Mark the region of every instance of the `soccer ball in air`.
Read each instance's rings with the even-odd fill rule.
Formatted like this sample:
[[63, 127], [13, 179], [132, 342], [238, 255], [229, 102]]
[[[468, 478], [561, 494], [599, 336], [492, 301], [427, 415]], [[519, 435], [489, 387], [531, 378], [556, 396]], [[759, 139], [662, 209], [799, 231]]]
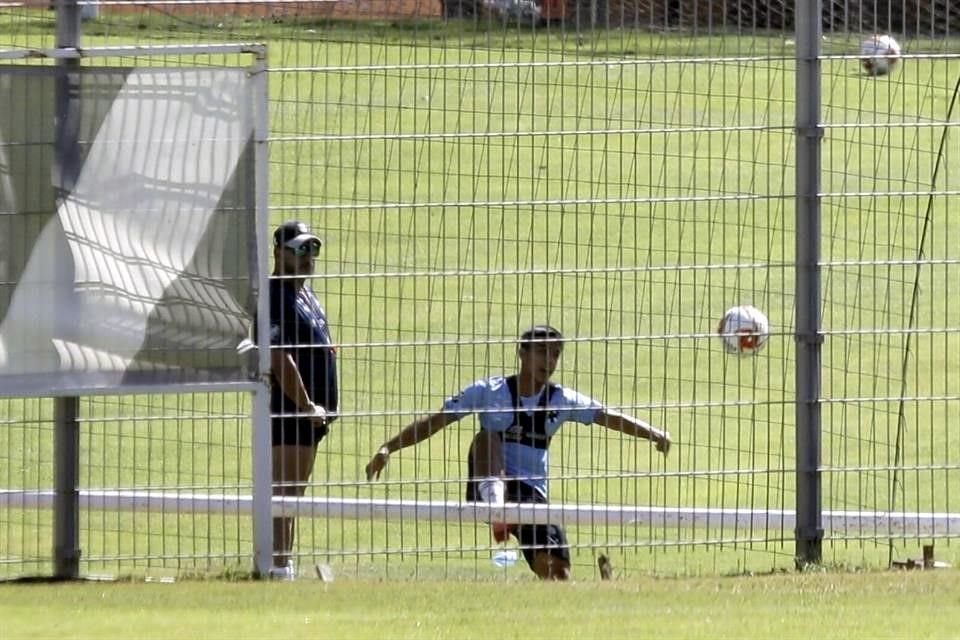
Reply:
[[901, 52], [900, 46], [894, 38], [888, 35], [878, 35], [869, 37], [861, 43], [861, 64], [870, 75], [884, 75], [890, 72], [899, 59]]
[[726, 311], [717, 329], [727, 352], [739, 355], [749, 355], [758, 352], [765, 344], [769, 336], [770, 324], [765, 314], [755, 307], [748, 305], [741, 305], [730, 308]]

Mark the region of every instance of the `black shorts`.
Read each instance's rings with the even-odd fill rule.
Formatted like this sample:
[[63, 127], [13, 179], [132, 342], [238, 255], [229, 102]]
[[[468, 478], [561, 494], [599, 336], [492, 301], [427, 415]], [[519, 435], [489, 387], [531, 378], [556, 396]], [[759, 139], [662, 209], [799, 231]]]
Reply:
[[272, 418], [271, 421], [273, 446], [283, 445], [306, 446], [316, 446], [328, 433], [328, 425], [316, 428], [311, 420], [300, 418]]
[[[552, 556], [570, 563], [569, 544], [564, 531], [561, 527], [552, 524], [546, 525], [542, 524], [532, 525], [510, 525], [509, 532], [519, 540], [524, 557], [531, 569], [534, 569], [534, 558], [537, 551], [546, 551]], [[507, 502], [543, 504], [548, 502], [546, 498], [531, 486], [518, 480], [507, 478], [505, 482], [505, 498]], [[466, 500], [472, 502], [482, 501], [479, 495], [477, 480], [469, 480], [466, 486]]]

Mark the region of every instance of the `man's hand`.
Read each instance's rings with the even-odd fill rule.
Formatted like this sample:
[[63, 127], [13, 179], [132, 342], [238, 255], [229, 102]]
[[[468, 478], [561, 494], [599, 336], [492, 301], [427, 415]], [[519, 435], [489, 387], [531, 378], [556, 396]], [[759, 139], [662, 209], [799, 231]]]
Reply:
[[665, 431], [659, 431], [654, 436], [655, 448], [666, 456], [669, 452], [672, 442], [672, 440], [669, 432]]
[[379, 478], [381, 472], [386, 467], [389, 460], [390, 452], [388, 448], [384, 446], [379, 449], [366, 466], [366, 477], [368, 481]]
[[327, 412], [322, 406], [312, 403], [311, 404], [311, 408], [307, 410], [308, 416], [314, 428], [321, 428], [327, 426], [328, 418]]

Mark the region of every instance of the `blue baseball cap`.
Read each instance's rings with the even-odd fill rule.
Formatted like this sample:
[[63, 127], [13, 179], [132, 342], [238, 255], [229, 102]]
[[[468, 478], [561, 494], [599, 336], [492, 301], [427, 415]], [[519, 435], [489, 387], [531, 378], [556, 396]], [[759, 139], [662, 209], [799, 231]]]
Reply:
[[285, 247], [293, 250], [297, 250], [303, 245], [307, 243], [315, 243], [318, 248], [323, 245], [318, 236], [312, 233], [309, 228], [304, 222], [298, 221], [287, 221], [280, 225], [274, 232], [274, 242], [276, 247]]

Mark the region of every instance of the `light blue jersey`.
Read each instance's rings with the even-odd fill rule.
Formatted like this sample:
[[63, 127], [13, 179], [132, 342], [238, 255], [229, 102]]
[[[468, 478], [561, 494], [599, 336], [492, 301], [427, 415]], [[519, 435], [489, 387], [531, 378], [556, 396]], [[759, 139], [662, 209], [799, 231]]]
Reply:
[[516, 377], [495, 376], [476, 381], [445, 401], [443, 408], [458, 420], [472, 413], [477, 413], [482, 430], [503, 433], [503, 443], [506, 474], [527, 483], [546, 498], [547, 492], [548, 445], [550, 440], [564, 423], [569, 421], [592, 424], [603, 407], [597, 401], [574, 390], [555, 384], [548, 385], [549, 398], [544, 397], [544, 390], [532, 397], [523, 397], [516, 393]]

